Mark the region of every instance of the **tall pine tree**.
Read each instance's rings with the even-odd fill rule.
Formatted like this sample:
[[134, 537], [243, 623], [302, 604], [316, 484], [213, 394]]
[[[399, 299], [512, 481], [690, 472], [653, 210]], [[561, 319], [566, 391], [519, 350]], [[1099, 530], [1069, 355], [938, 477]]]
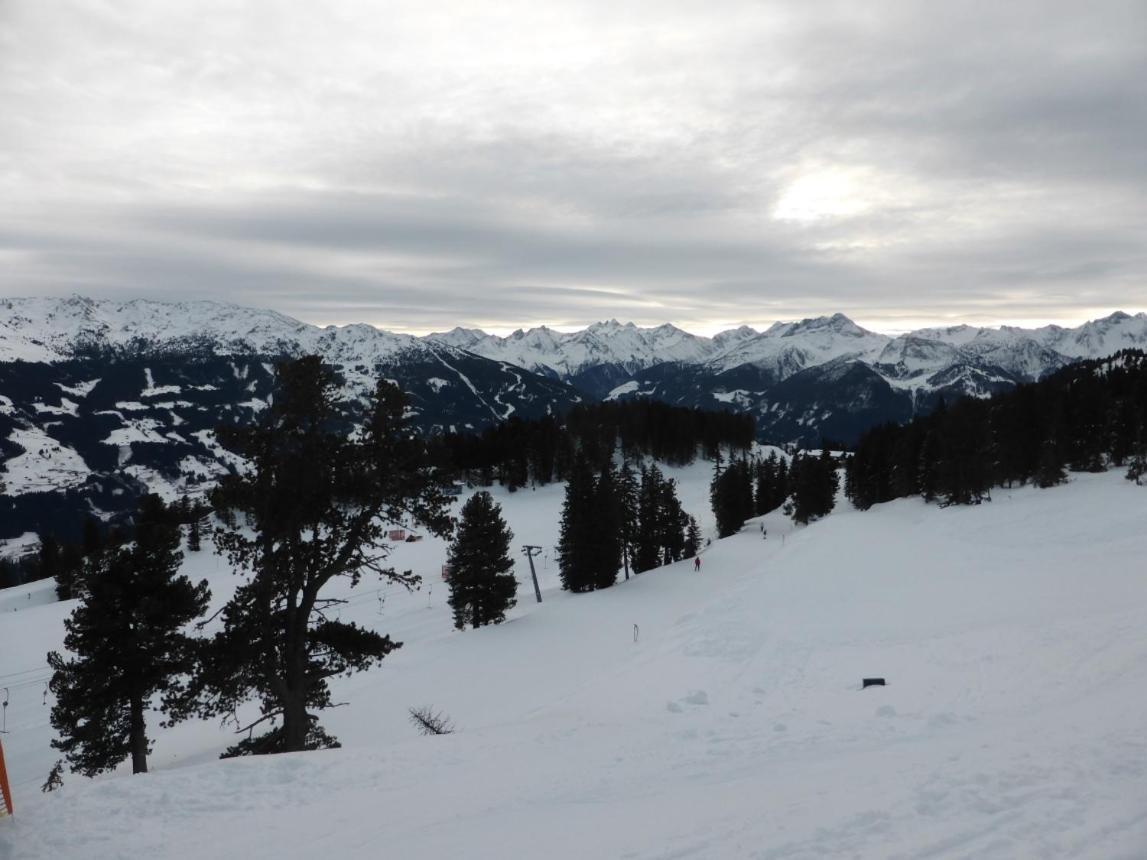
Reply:
[[617, 489], [619, 508], [619, 524], [623, 567], [626, 580], [629, 580], [636, 540], [638, 524], [638, 506], [639, 486], [636, 475], [627, 459], [618, 474]]
[[512, 571], [514, 563], [509, 556], [509, 548], [513, 535], [502, 517], [501, 508], [494, 501], [489, 492], [481, 491], [472, 496], [462, 507], [455, 538], [448, 553], [450, 598], [449, 603], [453, 611], [454, 626], [460, 630], [467, 626], [478, 627], [503, 621], [507, 610], [515, 606], [517, 583]]
[[206, 581], [196, 585], [178, 572], [181, 561], [179, 529], [158, 496], [143, 496], [136, 519], [134, 543], [109, 547], [88, 558], [86, 585], [80, 604], [65, 622], [65, 647], [75, 656], [66, 658], [56, 651], [47, 656], [54, 673], [49, 684], [57, 699], [50, 720], [60, 736], [51, 744], [63, 752], [72, 769], [88, 776], [112, 769], [130, 755], [134, 773], [146, 772], [150, 748], [144, 714], [153, 696], [170, 690], [174, 677], [191, 669], [192, 647], [182, 628], [205, 611], [209, 597]]
[[596, 537], [594, 543], [594, 588], [599, 589], [611, 587], [616, 583], [618, 571], [622, 564], [622, 533], [624, 512], [615, 474], [610, 466], [606, 465], [598, 477], [594, 491], [595, 503], [593, 511], [594, 529]]
[[596, 482], [587, 460], [580, 451], [575, 457], [569, 473], [562, 510], [558, 551], [559, 570], [563, 589], [576, 593], [594, 590], [597, 566], [595, 507], [597, 503]]
[[178, 715], [230, 716], [251, 698], [259, 701], [262, 713], [249, 727], [275, 720], [279, 725], [265, 735], [244, 740], [227, 752], [233, 755], [295, 751], [338, 745], [319, 725], [315, 712], [332, 706], [328, 678], [370, 667], [400, 645], [389, 637], [328, 616], [327, 612], [340, 603], [323, 592], [338, 577], [355, 586], [365, 571], [412, 588], [419, 577], [387, 567], [384, 523], [413, 522], [438, 535], [448, 535], [451, 525], [439, 479], [428, 466], [425, 442], [407, 426], [405, 396], [395, 386], [380, 380], [358, 433], [349, 432], [348, 420], [336, 398], [337, 376], [315, 355], [279, 365], [274, 399], [259, 425], [232, 429], [220, 437], [249, 462], [249, 471], [224, 478], [212, 495], [213, 507], [235, 526], [215, 530], [215, 545], [247, 579], [223, 611], [223, 630], [204, 648], [199, 672], [180, 698]]

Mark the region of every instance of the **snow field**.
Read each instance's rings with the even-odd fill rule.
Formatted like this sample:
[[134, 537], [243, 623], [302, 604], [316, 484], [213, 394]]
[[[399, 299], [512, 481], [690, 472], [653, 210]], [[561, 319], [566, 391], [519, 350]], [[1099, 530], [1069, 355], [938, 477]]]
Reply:
[[[546, 545], [551, 557], [537, 559], [545, 603], [535, 605], [524, 558], [518, 562], [519, 604], [504, 626], [453, 632], [438, 571], [445, 547], [433, 539], [396, 546], [392, 561], [427, 575], [423, 591], [409, 594], [363, 582], [341, 614], [406, 642], [377, 669], [337, 681], [334, 699], [350, 703], [323, 714], [322, 721], [345, 744], [342, 750], [222, 762], [214, 759], [235, 737], [214, 723], [192, 723], [157, 732], [152, 775], [66, 778], [64, 790], [43, 797], [36, 790], [54, 759], [41, 696], [13, 698], [5, 744], [18, 814], [0, 827], [0, 858], [370, 857], [883, 858], [1143, 857], [1147, 852], [1147, 746], [1142, 729], [1147, 703], [1147, 577], [1147, 493], [1114, 474], [1076, 476], [1067, 488], [998, 490], [992, 504], [943, 510], [906, 499], [862, 513], [846, 510], [798, 530], [777, 513], [766, 518], [767, 541], [756, 523], [705, 550], [700, 574], [684, 563], [653, 571], [605, 592], [575, 596], [559, 592], [553, 553], [562, 488], [496, 493], [519, 543]], [[68, 605], [45, 603], [44, 583], [0, 593], [0, 677], [43, 666], [43, 652], [59, 645]], [[710, 531], [707, 463], [677, 471], [683, 504]], [[407, 722], [408, 706], [438, 707], [458, 725], [451, 736], [421, 738]], [[219, 560], [207, 552], [188, 558], [188, 574], [209, 577], [220, 603], [235, 582]], [[886, 676], [889, 687], [859, 690], [862, 676]]]

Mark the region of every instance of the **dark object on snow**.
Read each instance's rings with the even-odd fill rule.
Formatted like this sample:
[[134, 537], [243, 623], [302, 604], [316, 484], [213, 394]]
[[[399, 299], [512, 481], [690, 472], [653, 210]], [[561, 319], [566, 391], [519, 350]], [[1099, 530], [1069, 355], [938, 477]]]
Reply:
[[422, 735], [442, 735], [454, 733], [454, 726], [452, 721], [441, 712], [435, 710], [429, 706], [408, 709], [411, 721]]
[[872, 686], [886, 686], [885, 678], [864, 678], [862, 681], [862, 689]]

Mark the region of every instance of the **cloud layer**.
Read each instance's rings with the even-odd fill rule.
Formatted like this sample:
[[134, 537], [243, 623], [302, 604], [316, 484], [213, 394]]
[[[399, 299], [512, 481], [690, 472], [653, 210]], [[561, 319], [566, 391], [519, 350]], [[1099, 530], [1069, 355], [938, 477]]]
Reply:
[[110, 298], [210, 298], [271, 307], [315, 323], [367, 321], [396, 330], [425, 331], [461, 324], [497, 329], [539, 323], [574, 327], [606, 317], [678, 324], [697, 332], [841, 310], [872, 327], [890, 329], [942, 321], [1076, 321], [1114, 309], [1147, 309], [1147, 5], [1131, 2], [898, 3], [506, 2], [146, 2], [7, 0], [0, 9], [0, 289], [4, 295], [85, 293]]

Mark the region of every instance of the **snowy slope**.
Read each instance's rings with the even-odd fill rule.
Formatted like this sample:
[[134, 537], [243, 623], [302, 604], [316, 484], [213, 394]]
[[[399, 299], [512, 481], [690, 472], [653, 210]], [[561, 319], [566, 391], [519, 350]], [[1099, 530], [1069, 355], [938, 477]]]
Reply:
[[[376, 670], [341, 681], [335, 697], [351, 702], [323, 719], [345, 744], [343, 750], [220, 763], [212, 759], [233, 737], [215, 724], [188, 724], [160, 734], [148, 777], [68, 778], [64, 790], [44, 797], [35, 790], [53, 759], [36, 684], [13, 698], [5, 744], [16, 788], [17, 817], [0, 825], [0, 856], [14, 858], [378, 857], [883, 858], [1141, 857], [1147, 842], [1147, 746], [1141, 737], [1147, 686], [1147, 584], [1140, 572], [1147, 549], [1147, 493], [1114, 474], [1077, 476], [1066, 488], [998, 492], [991, 505], [941, 510], [907, 499], [862, 513], [844, 511], [802, 530], [772, 514], [764, 542], [756, 524], [706, 549], [701, 575], [682, 564], [646, 574], [607, 592], [572, 597], [557, 591], [552, 559], [541, 561], [545, 603], [534, 605], [525, 586], [510, 623], [481, 631], [452, 632], [440, 582], [414, 596], [361, 588], [345, 615], [403, 639], [406, 645]], [[0, 674], [37, 669], [38, 654], [59, 642], [62, 606], [41, 604], [41, 588], [0, 593]], [[561, 488], [499, 495], [519, 541], [553, 546]], [[405, 721], [408, 705], [437, 705], [457, 722], [457, 734], [419, 738]], [[442, 547], [429, 540], [399, 547], [394, 561], [430, 574], [441, 560]], [[686, 508], [700, 514], [709, 470], [702, 464], [679, 472]], [[216, 558], [202, 553], [188, 567], [225, 590], [232, 581]], [[859, 680], [884, 675], [890, 686], [860, 691]]]

